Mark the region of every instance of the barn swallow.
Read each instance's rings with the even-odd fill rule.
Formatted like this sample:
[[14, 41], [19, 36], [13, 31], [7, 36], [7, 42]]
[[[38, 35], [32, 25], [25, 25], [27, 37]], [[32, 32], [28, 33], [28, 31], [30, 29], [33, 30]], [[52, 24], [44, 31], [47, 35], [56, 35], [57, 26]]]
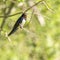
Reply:
[[26, 21], [26, 13], [23, 13], [20, 17], [16, 22], [13, 27], [13, 28], [9, 34], [7, 35], [10, 36], [12, 34], [17, 30], [19, 25], [20, 25], [20, 28], [24, 28], [23, 27]]

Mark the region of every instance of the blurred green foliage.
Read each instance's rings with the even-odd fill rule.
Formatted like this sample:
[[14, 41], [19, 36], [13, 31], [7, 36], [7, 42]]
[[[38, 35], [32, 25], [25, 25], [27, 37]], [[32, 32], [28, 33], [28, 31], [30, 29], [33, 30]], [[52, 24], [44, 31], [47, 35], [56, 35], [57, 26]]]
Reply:
[[[44, 16], [45, 22], [46, 23], [45, 26], [42, 27], [39, 23], [38, 20], [34, 14], [32, 16], [31, 21], [28, 25], [23, 28], [25, 28], [30, 31], [30, 33], [26, 32], [26, 31], [19, 28], [16, 32], [9, 37], [6, 37], [6, 33], [7, 35], [11, 30], [12, 29], [14, 24], [18, 18], [19, 18], [21, 14], [17, 15], [7, 18], [6, 22], [4, 26], [3, 31], [0, 32], [0, 60], [60, 60], [60, 0], [46, 0], [48, 5], [49, 5], [49, 6], [53, 11], [53, 13], [52, 13], [42, 4], [36, 6], [42, 11], [40, 11], [43, 16]], [[24, 3], [24, 1], [26, 5], [28, 3], [23, 0], [17, 0], [13, 10], [11, 13], [12, 14], [17, 12], [22, 11], [22, 9], [18, 7], [17, 8], [17, 4], [21, 3], [19, 2]], [[31, 11], [32, 10], [28, 11], [27, 17], [28, 16], [30, 17], [31, 15], [31, 13], [28, 12], [32, 12]], [[0, 18], [0, 27], [1, 25], [1, 24], [3, 20], [3, 18]], [[7, 1], [8, 4], [6, 4], [8, 7], [11, 2], [7, 0]], [[0, 9], [0, 16], [4, 14], [2, 13]], [[0, 2], [1, 3], [3, 4], [4, 2], [4, 0]], [[36, 2], [40, 0], [35, 0], [35, 2]], [[28, 18], [29, 21], [31, 19], [29, 18]]]

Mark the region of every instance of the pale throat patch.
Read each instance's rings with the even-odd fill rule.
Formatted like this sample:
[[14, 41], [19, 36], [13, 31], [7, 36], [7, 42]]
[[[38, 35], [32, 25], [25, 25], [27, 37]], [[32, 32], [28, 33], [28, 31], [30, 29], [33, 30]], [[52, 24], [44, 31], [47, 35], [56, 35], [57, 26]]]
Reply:
[[26, 21], [24, 18], [22, 22], [20, 25], [20, 26], [22, 29]]

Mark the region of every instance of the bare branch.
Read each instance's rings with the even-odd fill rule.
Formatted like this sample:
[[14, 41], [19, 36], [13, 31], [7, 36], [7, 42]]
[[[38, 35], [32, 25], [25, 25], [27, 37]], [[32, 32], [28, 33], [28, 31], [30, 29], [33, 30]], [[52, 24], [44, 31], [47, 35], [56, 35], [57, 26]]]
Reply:
[[29, 7], [28, 9], [23, 12], [25, 13], [26, 12], [38, 4], [44, 0], [42, 0], [38, 2]]
[[21, 29], [30, 34], [31, 34], [32, 38], [33, 36], [37, 38], [38, 38], [38, 35], [35, 33], [25, 28], [23, 28]]
[[[30, 7], [26, 9], [23, 13], [25, 13], [32, 8], [41, 2], [43, 1], [40, 1], [36, 3]], [[6, 17], [9, 17], [17, 15], [22, 13], [23, 12], [19, 12], [11, 15], [6, 15]], [[0, 18], [3, 18], [5, 16], [0, 16]]]
[[6, 31], [6, 36], [9, 42], [11, 42], [10, 36], [9, 38], [7, 33]]
[[8, 18], [7, 15], [9, 15], [11, 11], [12, 7], [13, 9], [14, 3], [11, 3], [9, 8], [7, 12], [6, 11], [6, 7], [4, 10], [4, 16], [0, 29], [1, 27], [0, 31], [2, 31], [4, 25], [7, 18]]
[[50, 12], [55, 13], [53, 11], [46, 2], [45, 0], [42, 2]]
[[[45, 26], [45, 22], [44, 18], [37, 7], [35, 6], [31, 9], [34, 10], [35, 15], [37, 16], [38, 20], [41, 25], [41, 26]], [[28, 2], [29, 6], [33, 5], [35, 3], [33, 1], [29, 0]]]
[[[20, 12], [10, 15], [5, 16], [7, 17], [9, 17], [17, 15], [22, 13], [24, 12]], [[0, 16], [0, 18], [3, 18], [4, 16]]]

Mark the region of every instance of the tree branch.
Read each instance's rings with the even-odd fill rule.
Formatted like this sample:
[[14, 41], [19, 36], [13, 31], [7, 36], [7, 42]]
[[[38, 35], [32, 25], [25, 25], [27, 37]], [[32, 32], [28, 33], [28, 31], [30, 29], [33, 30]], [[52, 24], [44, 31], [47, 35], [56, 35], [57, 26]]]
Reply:
[[[20, 12], [10, 15], [5, 16], [7, 17], [9, 17], [17, 15], [22, 13], [24, 12]], [[3, 18], [4, 16], [0, 16], [0, 18]]]
[[2, 23], [0, 29], [1, 32], [2, 30], [6, 20], [8, 17], [6, 17], [10, 14], [12, 7], [13, 9], [14, 3], [12, 3], [11, 2], [10, 7], [6, 13], [6, 7], [4, 10], [4, 15]]
[[[41, 2], [43, 1], [40, 1], [36, 3], [35, 4], [28, 8], [23, 12], [19, 12], [11, 15], [6, 15], [6, 17], [9, 17], [17, 15], [23, 13], [25, 13], [32, 8]], [[3, 18], [5, 16], [0, 16], [0, 18]]]
[[[38, 19], [39, 22], [41, 26], [45, 26], [45, 20], [43, 16], [37, 7], [38, 6], [35, 6], [31, 9], [34, 10], [34, 13]], [[29, 6], [33, 5], [34, 3], [34, 1], [29, 0], [28, 2]]]

